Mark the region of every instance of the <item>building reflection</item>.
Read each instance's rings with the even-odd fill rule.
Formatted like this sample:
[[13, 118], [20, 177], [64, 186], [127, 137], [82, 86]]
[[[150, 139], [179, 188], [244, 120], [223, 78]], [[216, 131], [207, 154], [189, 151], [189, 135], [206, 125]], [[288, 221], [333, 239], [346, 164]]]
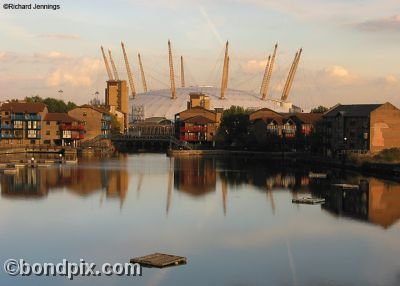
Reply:
[[210, 192], [214, 192], [216, 188], [216, 163], [215, 158], [174, 158], [174, 186], [178, 191], [186, 193], [193, 196], [201, 196], [205, 194]]
[[17, 173], [13, 175], [1, 175], [0, 181], [1, 185], [1, 196], [7, 198], [45, 198], [50, 191], [55, 192], [65, 189], [70, 192], [82, 196], [87, 196], [99, 192], [104, 192], [107, 198], [119, 199], [122, 208], [128, 189], [128, 172], [124, 166], [125, 160], [119, 160], [118, 165], [111, 168], [103, 166], [98, 167], [72, 166], [59, 166], [32, 168], [25, 168], [19, 169]]
[[364, 221], [387, 228], [391, 227], [394, 224], [400, 219], [400, 184], [381, 180], [373, 178], [366, 180], [361, 180], [359, 184], [355, 185], [335, 185], [327, 190], [321, 190], [320, 194], [327, 200], [322, 206], [323, 209], [341, 217], [346, 217], [359, 220]]

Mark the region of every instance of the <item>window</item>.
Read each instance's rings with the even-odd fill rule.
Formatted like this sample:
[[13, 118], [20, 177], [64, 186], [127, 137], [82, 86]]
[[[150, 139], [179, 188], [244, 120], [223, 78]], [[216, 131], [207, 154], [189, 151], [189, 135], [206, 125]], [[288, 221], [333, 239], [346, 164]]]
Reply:
[[35, 141], [37, 140], [30, 140], [30, 144], [35, 144]]
[[37, 132], [36, 130], [28, 130], [27, 135], [28, 138], [36, 138]]
[[52, 141], [48, 140], [44, 140], [44, 144], [46, 144], [50, 145], [50, 142]]
[[72, 133], [71, 130], [63, 130], [62, 137], [63, 138], [70, 138], [72, 137]]
[[14, 121], [14, 128], [21, 129], [23, 128], [23, 121]]
[[85, 112], [84, 111], [83, 116], [87, 116], [87, 113]]
[[46, 135], [50, 135], [50, 130], [47, 130], [46, 133]]
[[56, 135], [60, 135], [60, 131], [56, 131]]
[[46, 125], [50, 125], [50, 121], [48, 121], [47, 120]]
[[27, 124], [27, 128], [30, 129], [32, 128], [32, 121], [28, 121]]
[[9, 112], [5, 112], [5, 115], [9, 115]]

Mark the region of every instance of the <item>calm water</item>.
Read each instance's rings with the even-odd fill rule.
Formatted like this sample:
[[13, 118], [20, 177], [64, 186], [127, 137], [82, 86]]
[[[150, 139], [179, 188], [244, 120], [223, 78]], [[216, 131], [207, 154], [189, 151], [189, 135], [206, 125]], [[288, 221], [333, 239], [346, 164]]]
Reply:
[[[308, 179], [308, 168], [285, 167], [275, 162], [238, 159], [231, 160], [209, 159], [171, 159], [161, 155], [129, 155], [116, 159], [82, 161], [79, 165], [27, 170], [13, 176], [1, 174], [0, 225], [1, 265], [7, 258], [23, 258], [29, 262], [60, 262], [64, 258], [76, 263], [81, 258], [99, 265], [106, 262], [127, 262], [132, 257], [158, 252], [164, 252], [188, 257], [188, 265], [164, 269], [143, 269], [143, 277], [76, 277], [72, 282], [63, 277], [10, 277], [2, 271], [0, 275], [0, 285], [252, 285], [400, 285], [400, 183], [329, 171], [330, 181]], [[327, 197], [326, 205], [292, 205], [292, 198], [311, 195]], [[351, 192], [329, 191], [330, 182], [356, 184], [362, 181], [362, 190]]]

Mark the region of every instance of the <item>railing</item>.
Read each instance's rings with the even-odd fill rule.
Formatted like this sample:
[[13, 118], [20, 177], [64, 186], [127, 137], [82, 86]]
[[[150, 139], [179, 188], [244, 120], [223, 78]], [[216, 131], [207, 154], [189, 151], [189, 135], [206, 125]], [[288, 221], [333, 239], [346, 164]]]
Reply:
[[179, 139], [181, 141], [203, 141], [196, 135], [187, 135], [183, 136], [180, 136]]
[[13, 126], [10, 124], [1, 124], [0, 128], [1, 126], [1, 129], [13, 129]]
[[103, 114], [102, 119], [106, 121], [111, 121], [111, 116], [109, 115], [104, 115]]
[[41, 116], [36, 114], [12, 114], [11, 117], [12, 120], [26, 120], [39, 121], [41, 120]]
[[207, 132], [207, 127], [199, 126], [186, 126], [184, 127], [180, 127], [180, 131], [183, 132]]
[[0, 134], [0, 138], [5, 139], [15, 138], [14, 137], [14, 135], [12, 134]]
[[101, 130], [109, 130], [112, 128], [108, 125], [102, 125], [101, 128]]
[[101, 134], [100, 137], [101, 135], [101, 139], [109, 139], [110, 137], [110, 135], [108, 134]]

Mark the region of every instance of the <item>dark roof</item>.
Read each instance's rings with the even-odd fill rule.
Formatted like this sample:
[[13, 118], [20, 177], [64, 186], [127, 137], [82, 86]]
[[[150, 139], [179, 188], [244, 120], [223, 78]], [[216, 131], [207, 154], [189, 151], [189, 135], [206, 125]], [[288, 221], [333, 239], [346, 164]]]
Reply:
[[5, 103], [1, 105], [0, 110], [3, 111], [8, 111], [16, 113], [35, 113], [42, 112], [46, 107], [46, 105], [42, 103], [34, 102], [8, 102], [10, 103]]
[[198, 116], [191, 117], [184, 120], [182, 120], [186, 123], [203, 124], [214, 123], [216, 122], [203, 116], [198, 115]]
[[381, 106], [383, 105], [381, 104], [364, 104], [346, 105], [342, 105], [340, 104], [336, 106], [327, 111], [323, 116], [326, 117], [334, 117], [338, 115], [339, 113], [343, 116], [348, 117], [346, 116], [353, 117], [368, 117], [372, 111]]
[[308, 124], [312, 124], [321, 119], [323, 115], [324, 114], [318, 113], [296, 113], [292, 115], [291, 118], [296, 121], [297, 120], [301, 122], [302, 123]]
[[52, 113], [47, 113], [44, 120], [47, 121], [58, 121], [64, 123], [70, 123], [78, 121], [80, 121], [70, 116], [66, 113], [50, 112]]

